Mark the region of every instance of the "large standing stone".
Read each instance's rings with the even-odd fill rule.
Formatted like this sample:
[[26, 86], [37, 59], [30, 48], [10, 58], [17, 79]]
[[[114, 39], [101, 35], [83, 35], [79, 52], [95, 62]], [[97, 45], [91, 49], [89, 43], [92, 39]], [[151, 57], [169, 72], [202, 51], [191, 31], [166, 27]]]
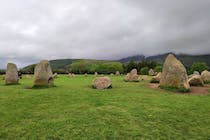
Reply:
[[45, 60], [42, 61], [38, 64], [36, 65], [34, 75], [35, 79], [34, 82], [34, 86], [52, 86], [54, 84], [54, 80], [52, 71], [50, 66], [49, 61]]
[[134, 69], [129, 73], [127, 74], [124, 80], [124, 81], [129, 82], [138, 82], [139, 80], [139, 74], [138, 76], [137, 71], [138, 70]]
[[100, 89], [107, 89], [112, 87], [112, 82], [110, 78], [108, 77], [99, 77], [95, 79], [94, 78], [93, 85], [92, 83], [93, 88]]
[[171, 54], [169, 54], [166, 59], [164, 63], [162, 75], [161, 74], [160, 86], [164, 87], [168, 87], [175, 88], [182, 90], [187, 91], [190, 89], [190, 86], [188, 82], [188, 78], [186, 70], [183, 64], [178, 60], [177, 60], [175, 56]]
[[204, 86], [204, 83], [200, 75], [196, 74], [194, 75], [188, 80], [190, 85], [191, 86]]
[[206, 70], [202, 72], [201, 75], [202, 80], [203, 78], [204, 83], [210, 83], [210, 72]]
[[6, 74], [4, 78], [5, 78], [5, 82], [7, 85], [12, 84], [18, 84], [18, 79], [19, 81], [18, 74], [18, 70], [16, 65], [12, 63], [8, 63], [7, 66]]
[[156, 73], [152, 70], [154, 69], [150, 69], [148, 73], [150, 76], [154, 76], [155, 74]]

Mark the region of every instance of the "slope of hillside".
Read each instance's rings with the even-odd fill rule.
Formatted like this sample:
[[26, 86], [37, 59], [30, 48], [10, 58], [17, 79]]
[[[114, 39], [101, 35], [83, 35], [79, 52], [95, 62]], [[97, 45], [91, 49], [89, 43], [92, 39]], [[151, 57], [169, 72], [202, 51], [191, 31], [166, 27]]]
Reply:
[[52, 60], [51, 59], [50, 64], [52, 68], [53, 69], [59, 69], [64, 68], [71, 64], [75, 61], [79, 59], [59, 59], [57, 60]]
[[[210, 55], [191, 55], [181, 54], [177, 54], [176, 57], [181, 61], [182, 61], [185, 66], [190, 66], [195, 62], [203, 62], [208, 63], [206, 64], [210, 66]], [[165, 58], [167, 57], [168, 53], [166, 54], [154, 56], [148, 57], [147, 56], [146, 60], [155, 61], [164, 62]]]
[[[62, 69], [69, 69], [71, 64], [76, 61], [79, 60], [85, 60], [88, 62], [94, 63], [109, 62], [115, 62], [113, 61], [99, 60], [81, 59], [59, 59], [57, 60], [51, 60], [50, 63], [53, 70]], [[204, 62], [208, 64], [210, 67], [210, 54], [208, 55], [193, 55], [179, 54], [175, 56], [185, 64], [183, 65], [190, 66], [194, 63], [192, 62]], [[158, 55], [146, 57], [142, 55], [130, 56], [132, 57], [123, 58], [119, 60], [117, 60], [117, 62], [126, 63], [132, 60], [135, 61], [139, 62], [144, 60], [151, 61], [157, 61], [161, 63], [163, 63], [168, 54], [169, 53]], [[22, 71], [28, 71], [32, 72], [34, 68], [35, 64], [33, 64], [23, 68]]]
[[134, 55], [136, 56], [132, 56], [125, 58], [123, 58], [117, 61], [124, 63], [131, 61], [141, 61], [145, 60], [145, 56], [143, 55]]
[[[194, 63], [192, 62], [204, 62], [208, 64], [210, 67], [210, 54], [204, 55], [195, 55], [179, 54], [175, 54], [177, 58], [183, 62], [185, 66], [190, 66]], [[125, 63], [126, 63], [132, 60], [135, 61], [140, 61], [144, 60], [151, 61], [157, 61], [163, 63], [165, 59], [169, 53], [164, 54], [158, 55], [146, 57], [143, 56], [139, 57], [139, 55], [135, 56], [133, 56], [125, 58], [118, 60], [119, 61]]]

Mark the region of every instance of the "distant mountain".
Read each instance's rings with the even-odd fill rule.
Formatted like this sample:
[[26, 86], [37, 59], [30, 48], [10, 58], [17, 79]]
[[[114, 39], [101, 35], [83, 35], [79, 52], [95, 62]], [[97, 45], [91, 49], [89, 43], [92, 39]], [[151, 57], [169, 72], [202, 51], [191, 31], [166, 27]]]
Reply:
[[[182, 61], [185, 66], [190, 66], [194, 63], [192, 62], [204, 62], [208, 64], [210, 67], [210, 54], [206, 55], [194, 55], [180, 54], [176, 54], [176, 57], [180, 60]], [[166, 54], [157, 55], [146, 57], [143, 55], [137, 55], [124, 58], [123, 58], [119, 60], [115, 60], [115, 61], [123, 63], [128, 63], [126, 62], [133, 61], [140, 62], [144, 60], [147, 61], [156, 61], [162, 63], [163, 63], [165, 59], [169, 53], [164, 53]], [[63, 69], [64, 70], [67, 68], [69, 68], [71, 64], [75, 61], [80, 60], [85, 60], [93, 62], [101, 62], [104, 60], [99, 60], [81, 59], [59, 59], [57, 60], [51, 60], [50, 63], [53, 70]], [[27, 66], [20, 70], [24, 71], [28, 71], [33, 72], [34, 70], [35, 64], [34, 64]], [[111, 62], [110, 60], [109, 62]]]
[[136, 56], [132, 56], [125, 58], [123, 58], [117, 61], [124, 63], [131, 61], [141, 61], [145, 60], [145, 56], [143, 55], [134, 55]]
[[[74, 62], [75, 61], [80, 59], [59, 59], [57, 60], [51, 60], [49, 61], [52, 69], [54, 70], [59, 69], [64, 69]], [[22, 72], [26, 72], [33, 73], [34, 71], [35, 65], [37, 64], [32, 64], [30, 65], [29, 65], [21, 69]]]
[[[194, 63], [192, 62], [203, 62], [208, 63], [206, 64], [210, 66], [210, 54], [204, 55], [196, 55], [180, 54], [175, 54], [175, 55], [179, 60], [183, 62], [185, 66], [190, 66]], [[125, 63], [126, 63], [132, 60], [135, 61], [139, 61], [139, 62], [144, 60], [149, 61], [156, 61], [162, 63], [163, 63], [165, 59], [169, 53], [164, 53], [166, 54], [157, 55], [146, 57], [145, 57], [141, 55], [133, 56], [125, 58], [118, 60], [119, 61]]]
[[53, 70], [54, 69], [59, 69], [64, 68], [71, 64], [75, 61], [80, 60], [78, 59], [59, 59], [57, 60], [50, 60], [50, 64]]

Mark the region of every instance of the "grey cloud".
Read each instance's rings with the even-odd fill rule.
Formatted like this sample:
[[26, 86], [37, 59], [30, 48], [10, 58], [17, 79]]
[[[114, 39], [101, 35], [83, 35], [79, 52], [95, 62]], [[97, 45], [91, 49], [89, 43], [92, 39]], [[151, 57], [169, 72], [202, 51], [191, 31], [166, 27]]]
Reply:
[[110, 59], [117, 59], [131, 55], [139, 54], [152, 55], [168, 52], [198, 54], [210, 53], [210, 24], [210, 7], [210, 0], [167, 0], [155, 0], [151, 1], [145, 0], [72, 0], [21, 0], [9, 0], [0, 2], [0, 67], [5, 67], [6, 63], [11, 61], [17, 63], [19, 67], [36, 62], [42, 59], [75, 58]]

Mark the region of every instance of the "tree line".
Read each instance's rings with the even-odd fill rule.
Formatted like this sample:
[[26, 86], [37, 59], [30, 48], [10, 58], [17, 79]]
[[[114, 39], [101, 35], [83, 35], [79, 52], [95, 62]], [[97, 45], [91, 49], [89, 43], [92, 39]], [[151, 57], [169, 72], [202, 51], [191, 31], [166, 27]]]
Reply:
[[[139, 62], [131, 61], [127, 63], [116, 62], [110, 61], [96, 61], [82, 60], [78, 60], [67, 66], [63, 68], [55, 69], [52, 68], [53, 72], [53, 73], [64, 74], [70, 73], [81, 74], [87, 73], [89, 74], [93, 74], [96, 72], [98, 72], [100, 74], [107, 74], [114, 73], [117, 71], [118, 71], [123, 74], [127, 74], [128, 73], [133, 69], [137, 69], [138, 73], [143, 75], [147, 75], [150, 68], [154, 70], [154, 72], [161, 72], [163, 67], [163, 64], [155, 61], [143, 61]], [[209, 66], [206, 63], [202, 62], [195, 62], [191, 65], [193, 66], [186, 66], [186, 69], [188, 74], [192, 74], [195, 71], [201, 72], [205, 70], [209, 70]], [[35, 64], [28, 66], [23, 69], [20, 70], [21, 73], [26, 74], [33, 74], [34, 72]], [[4, 74], [5, 72], [5, 70], [0, 70], [0, 74]]]

